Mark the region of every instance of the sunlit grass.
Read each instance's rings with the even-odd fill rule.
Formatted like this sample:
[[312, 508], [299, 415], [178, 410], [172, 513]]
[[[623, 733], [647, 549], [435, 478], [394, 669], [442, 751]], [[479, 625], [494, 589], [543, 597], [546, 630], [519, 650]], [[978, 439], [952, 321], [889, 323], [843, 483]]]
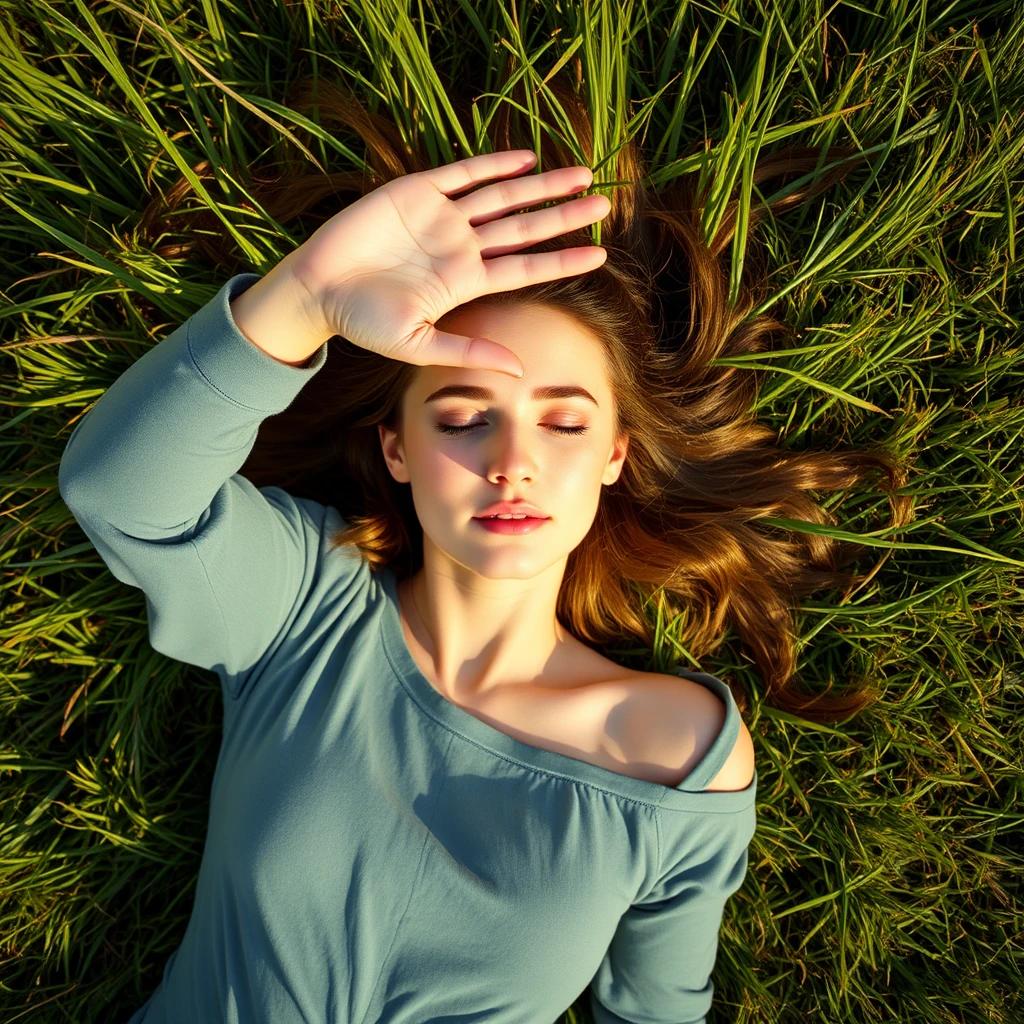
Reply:
[[[312, 168], [361, 167], [356, 140], [287, 108], [287, 83], [311, 73], [356, 85], [441, 164], [476, 150], [508, 86], [497, 73], [510, 53], [535, 91], [579, 58], [595, 127], [595, 185], [611, 187], [607, 166], [629, 135], [642, 136], [655, 188], [694, 170], [712, 187], [703, 223], [709, 238], [737, 195], [740, 232], [723, 257], [736, 286], [752, 206], [777, 196], [752, 180], [755, 156], [790, 142], [855, 145], [869, 160], [817, 200], [755, 225], [771, 267], [771, 293], [762, 305], [798, 329], [794, 345], [734, 363], [766, 370], [757, 410], [790, 447], [885, 443], [913, 460], [917, 519], [897, 532], [883, 532], [884, 496], [852, 494], [824, 502], [837, 510], [836, 535], [857, 536], [883, 564], [850, 595], [824, 594], [800, 606], [801, 677], [822, 688], [868, 677], [883, 693], [868, 713], [839, 727], [811, 724], [763, 703], [757, 677], [727, 642], [715, 667], [750, 686], [760, 788], [748, 879], [725, 913], [710, 1022], [1021, 1022], [1024, 717], [1021, 278], [1017, 239], [1024, 161], [1024, 15], [1015, 4], [725, 4], [445, 5], [382, 2], [222, 5], [12, 2], [0, 27], [0, 206], [3, 236], [3, 592], [0, 661], [0, 1021], [123, 1021], [152, 991], [190, 913], [221, 729], [216, 678], [155, 654], [147, 642], [144, 597], [108, 573], [57, 493], [57, 468], [71, 429], [115, 378], [224, 282], [195, 261], [162, 257], [139, 243], [134, 227], [149, 198], [185, 174], [197, 203], [215, 211], [238, 270], [265, 271], [303, 238], [251, 209], [234, 168], [259, 160], [280, 137]], [[477, 103], [473, 136], [460, 130], [446, 96], [449, 82], [471, 82]], [[565, 130], [535, 103], [536, 135]], [[582, 995], [562, 1020], [589, 1021]]]

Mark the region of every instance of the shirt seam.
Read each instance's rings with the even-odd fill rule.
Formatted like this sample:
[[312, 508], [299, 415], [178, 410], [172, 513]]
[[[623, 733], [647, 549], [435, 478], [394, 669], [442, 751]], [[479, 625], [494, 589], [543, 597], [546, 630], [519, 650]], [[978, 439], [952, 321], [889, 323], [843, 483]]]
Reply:
[[[208, 587], [220, 616], [225, 637], [231, 637], [231, 631], [228, 625], [225, 613], [218, 596], [216, 589], [213, 585], [207, 568], [202, 558], [200, 550], [195, 538], [189, 538], [188, 542], [191, 546], [202, 569]], [[225, 667], [226, 685], [230, 699], [235, 702], [239, 699], [237, 691], [238, 683], [237, 679], [230, 670], [228, 656], [225, 660]]]

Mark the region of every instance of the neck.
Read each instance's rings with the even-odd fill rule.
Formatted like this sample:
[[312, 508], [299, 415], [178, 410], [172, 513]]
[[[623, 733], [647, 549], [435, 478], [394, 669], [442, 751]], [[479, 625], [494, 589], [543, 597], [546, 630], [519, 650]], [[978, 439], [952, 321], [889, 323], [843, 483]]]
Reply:
[[466, 700], [505, 686], [524, 686], [558, 673], [576, 642], [559, 624], [555, 609], [562, 567], [554, 566], [545, 588], [543, 576], [529, 581], [507, 580], [486, 580], [481, 588], [479, 576], [463, 582], [460, 577], [447, 572], [431, 574], [426, 566], [402, 584], [409, 609], [410, 629], [422, 653], [417, 661], [440, 691]]

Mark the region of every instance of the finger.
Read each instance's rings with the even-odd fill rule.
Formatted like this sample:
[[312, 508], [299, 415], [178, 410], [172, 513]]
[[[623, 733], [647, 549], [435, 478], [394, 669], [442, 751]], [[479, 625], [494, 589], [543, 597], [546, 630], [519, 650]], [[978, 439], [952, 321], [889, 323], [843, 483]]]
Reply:
[[538, 174], [532, 174], [496, 183], [480, 189], [457, 200], [456, 204], [474, 227], [488, 223], [513, 211], [571, 195], [590, 187], [593, 183], [593, 175], [589, 168], [583, 166], [565, 167]]
[[607, 215], [611, 208], [611, 204], [607, 197], [602, 195], [593, 195], [542, 210], [506, 217], [474, 228], [480, 242], [481, 256], [485, 259], [506, 254], [602, 219]]
[[599, 246], [582, 246], [535, 254], [512, 254], [484, 261], [485, 273], [485, 288], [474, 290], [470, 297], [475, 298], [488, 293], [509, 291], [525, 287], [529, 285], [575, 275], [596, 269], [607, 260], [607, 251]]
[[436, 330], [427, 350], [429, 364], [491, 370], [510, 374], [518, 379], [522, 377], [524, 372], [521, 362], [511, 349], [485, 338], [471, 337]]
[[530, 150], [508, 150], [474, 156], [435, 168], [429, 169], [418, 173], [445, 195], [460, 191], [489, 179], [523, 172], [535, 163], [536, 155]]

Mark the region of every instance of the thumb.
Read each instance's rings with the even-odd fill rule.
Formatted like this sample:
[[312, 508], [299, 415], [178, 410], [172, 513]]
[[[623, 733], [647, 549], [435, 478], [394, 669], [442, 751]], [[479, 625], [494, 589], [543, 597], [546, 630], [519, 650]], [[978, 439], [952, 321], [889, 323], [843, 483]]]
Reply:
[[458, 366], [477, 369], [486, 369], [508, 374], [520, 380], [525, 373], [519, 358], [507, 347], [485, 338], [464, 336], [436, 330], [431, 347], [431, 362], [441, 365]]

